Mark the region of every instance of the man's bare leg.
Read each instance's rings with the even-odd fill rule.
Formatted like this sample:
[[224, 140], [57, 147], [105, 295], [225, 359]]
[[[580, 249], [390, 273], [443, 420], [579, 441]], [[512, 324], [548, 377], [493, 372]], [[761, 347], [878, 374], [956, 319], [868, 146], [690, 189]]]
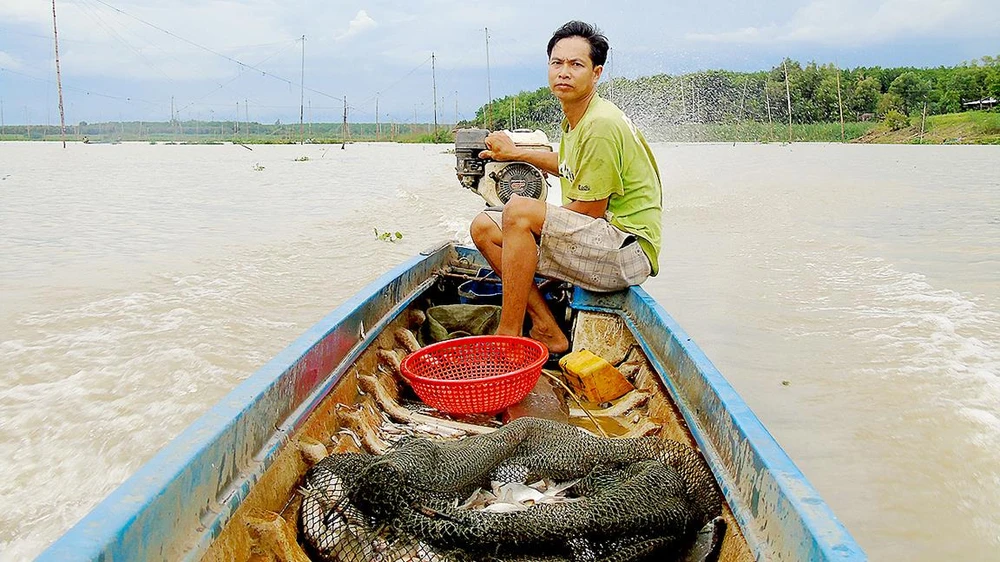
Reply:
[[[540, 235], [541, 225], [544, 221], [545, 204], [531, 199], [522, 199], [530, 203], [526, 205], [515, 204], [511, 211], [505, 213], [505, 231], [501, 230], [491, 218], [484, 214], [477, 215], [472, 224], [471, 231], [474, 242], [487, 261], [501, 277], [504, 285], [504, 295], [499, 334], [521, 335], [525, 312], [532, 318], [531, 337], [545, 344], [552, 353], [562, 353], [568, 349], [569, 342], [533, 280], [537, 263], [537, 251], [536, 236]], [[504, 237], [509, 220], [511, 231], [520, 230], [520, 243], [524, 246], [524, 227], [527, 226], [528, 244], [525, 249], [511, 248], [507, 252]], [[512, 269], [520, 278], [515, 281], [509, 273], [504, 273]], [[538, 203], [533, 210], [522, 207], [532, 207], [531, 203]], [[537, 228], [533, 227], [534, 220], [538, 221]]]

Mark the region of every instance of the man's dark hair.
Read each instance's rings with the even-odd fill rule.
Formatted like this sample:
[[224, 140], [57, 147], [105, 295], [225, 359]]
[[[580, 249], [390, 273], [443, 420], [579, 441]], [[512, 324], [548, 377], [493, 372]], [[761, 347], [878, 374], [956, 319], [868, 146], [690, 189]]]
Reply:
[[554, 32], [547, 46], [547, 55], [550, 56], [555, 44], [560, 40], [571, 37], [580, 37], [586, 40], [590, 45], [590, 55], [594, 66], [602, 66], [605, 64], [608, 52], [610, 47], [607, 39], [597, 27], [578, 20], [574, 20], [566, 23]]

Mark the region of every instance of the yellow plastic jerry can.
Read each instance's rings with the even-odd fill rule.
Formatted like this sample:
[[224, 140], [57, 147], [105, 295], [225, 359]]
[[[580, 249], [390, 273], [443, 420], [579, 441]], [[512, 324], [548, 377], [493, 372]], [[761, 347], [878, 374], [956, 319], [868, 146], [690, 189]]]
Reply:
[[606, 402], [619, 398], [635, 388], [617, 368], [601, 357], [585, 349], [581, 349], [568, 354], [560, 359], [559, 364], [571, 388], [589, 402], [598, 403]]

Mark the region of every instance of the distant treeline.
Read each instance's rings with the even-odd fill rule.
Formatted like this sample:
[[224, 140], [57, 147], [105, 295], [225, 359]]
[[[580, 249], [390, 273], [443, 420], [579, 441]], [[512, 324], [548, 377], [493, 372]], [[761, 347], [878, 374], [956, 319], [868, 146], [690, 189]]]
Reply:
[[[633, 79], [615, 78], [599, 85], [599, 93], [619, 105], [634, 121], [646, 126], [664, 126], [692, 124], [729, 124], [750, 121], [761, 123], [787, 124], [790, 104], [792, 123], [799, 124], [840, 122], [842, 113], [844, 122], [882, 120], [891, 114], [905, 116], [942, 114], [978, 108], [964, 104], [990, 98], [1000, 98], [1000, 57], [985, 57], [953, 67], [923, 68], [904, 67], [896, 68], [866, 67], [839, 69], [833, 64], [800, 63], [789, 58], [768, 71], [745, 73], [717, 70], [704, 71], [676, 76], [664, 74]], [[495, 128], [539, 128], [555, 134], [561, 116], [559, 103], [546, 87], [496, 100], [477, 111], [475, 125]]]
[[[742, 73], [715, 69], [675, 76], [666, 74], [630, 79], [620, 77], [602, 81], [598, 88], [601, 95], [616, 102], [642, 128], [650, 140], [732, 141], [787, 140], [845, 140], [859, 137], [870, 131], [876, 122], [892, 131], [912, 125], [923, 127], [923, 117], [999, 107], [968, 105], [986, 99], [1000, 99], [1000, 57], [987, 56], [952, 67], [924, 68], [902, 67], [896, 68], [866, 67], [839, 69], [833, 64], [800, 63], [788, 58], [768, 71]], [[543, 129], [555, 140], [562, 108], [547, 87], [497, 99], [477, 110], [475, 120], [435, 126], [427, 123], [348, 123], [345, 131], [344, 123], [264, 123], [228, 120], [224, 121], [112, 122], [67, 124], [67, 139], [95, 142], [133, 141], [180, 142], [294, 143], [303, 141], [337, 143], [349, 141], [454, 142], [449, 131], [454, 127], [480, 126], [495, 129]], [[0, 125], [0, 140], [57, 140], [61, 135], [59, 125]], [[789, 106], [794, 127], [789, 127]]]
[[[322, 123], [286, 124], [278, 121], [273, 124], [239, 121], [174, 120], [162, 122], [128, 121], [91, 123], [84, 121], [66, 126], [67, 139], [92, 142], [138, 141], [161, 142], [204, 142], [227, 141], [246, 143], [294, 143], [302, 141], [336, 143], [358, 140], [377, 140], [411, 142], [423, 140], [433, 134], [434, 124], [410, 123], [348, 123], [345, 131], [344, 123]], [[60, 125], [6, 125], [0, 128], [0, 140], [58, 140], [62, 134]], [[450, 129], [451, 125], [441, 125], [439, 129]]]

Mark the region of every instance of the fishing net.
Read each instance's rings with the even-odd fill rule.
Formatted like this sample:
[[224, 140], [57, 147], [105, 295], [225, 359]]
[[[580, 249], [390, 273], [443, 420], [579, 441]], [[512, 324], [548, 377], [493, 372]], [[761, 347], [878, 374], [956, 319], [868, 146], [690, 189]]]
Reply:
[[[492, 433], [452, 441], [421, 438], [402, 438], [383, 456], [355, 453], [330, 455], [307, 472], [300, 516], [301, 537], [316, 559], [334, 561], [551, 561], [619, 561], [675, 559], [689, 547], [698, 530], [722, 512], [711, 472], [697, 453], [682, 443], [655, 437], [629, 439], [599, 438], [566, 424], [533, 418], [520, 418]], [[473, 505], [477, 493], [520, 484], [519, 490], [539, 481], [561, 482], [563, 499], [493, 510]]]

